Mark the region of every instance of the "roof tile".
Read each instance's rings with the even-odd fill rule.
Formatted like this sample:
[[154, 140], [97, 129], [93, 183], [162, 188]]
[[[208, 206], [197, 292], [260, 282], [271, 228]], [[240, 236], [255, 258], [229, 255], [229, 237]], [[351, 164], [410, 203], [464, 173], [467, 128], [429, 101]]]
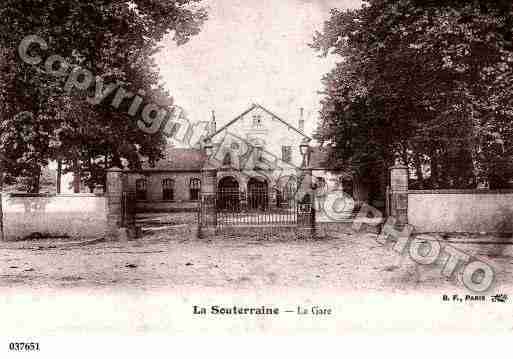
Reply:
[[155, 167], [150, 167], [147, 162], [143, 163], [142, 167], [144, 170], [167, 171], [199, 171], [202, 169], [207, 157], [203, 151], [196, 149], [174, 148], [167, 148], [164, 155], [164, 159], [159, 160], [155, 163]]

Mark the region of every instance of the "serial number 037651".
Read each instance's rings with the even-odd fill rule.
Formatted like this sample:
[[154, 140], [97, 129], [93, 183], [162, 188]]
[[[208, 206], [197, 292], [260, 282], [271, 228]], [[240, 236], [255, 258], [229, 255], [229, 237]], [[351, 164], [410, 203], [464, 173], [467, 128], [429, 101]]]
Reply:
[[12, 351], [39, 351], [40, 349], [39, 343], [35, 342], [13, 342], [9, 343], [9, 350]]

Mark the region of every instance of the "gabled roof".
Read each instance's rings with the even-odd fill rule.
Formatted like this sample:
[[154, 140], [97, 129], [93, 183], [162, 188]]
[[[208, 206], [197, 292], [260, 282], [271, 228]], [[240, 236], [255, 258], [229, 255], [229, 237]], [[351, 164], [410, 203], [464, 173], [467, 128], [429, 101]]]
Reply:
[[206, 137], [205, 140], [210, 139], [217, 135], [236, 122], [242, 118], [247, 114], [257, 108], [259, 108], [270, 115], [272, 117], [278, 120], [305, 138], [310, 141], [311, 138], [294, 126], [293, 126], [278, 116], [274, 113], [262, 106], [258, 104], [254, 103], [250, 108], [239, 115], [232, 120], [227, 124], [223, 126], [213, 134]]
[[202, 151], [198, 149], [178, 148], [169, 147], [165, 149], [164, 158], [156, 162], [154, 167], [151, 167], [146, 161], [142, 165], [142, 169], [150, 171], [199, 171], [202, 169], [207, 158], [206, 154]]

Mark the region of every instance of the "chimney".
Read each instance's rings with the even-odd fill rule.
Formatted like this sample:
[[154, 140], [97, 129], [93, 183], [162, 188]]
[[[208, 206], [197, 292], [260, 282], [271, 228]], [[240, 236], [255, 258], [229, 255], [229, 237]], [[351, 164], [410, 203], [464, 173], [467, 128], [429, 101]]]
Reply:
[[305, 125], [304, 116], [304, 108], [300, 108], [300, 117], [298, 123], [298, 127], [300, 131], [304, 131], [304, 123]]
[[213, 134], [217, 131], [216, 126], [217, 128], [216, 124], [216, 121], [215, 112], [216, 111], [212, 110], [212, 114], [211, 127], [211, 134]]

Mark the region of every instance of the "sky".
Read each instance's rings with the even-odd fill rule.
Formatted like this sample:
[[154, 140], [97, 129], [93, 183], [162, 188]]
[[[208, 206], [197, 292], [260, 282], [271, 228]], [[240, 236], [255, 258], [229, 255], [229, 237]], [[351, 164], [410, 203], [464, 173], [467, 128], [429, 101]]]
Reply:
[[272, 111], [291, 124], [297, 125], [300, 107], [305, 108], [306, 121], [306, 133], [311, 134], [317, 123], [320, 97], [318, 91], [322, 90], [321, 77], [335, 66], [336, 58], [321, 58], [308, 46], [316, 30], [321, 31], [324, 21], [328, 19], [331, 8], [347, 8], [360, 6], [360, 0], [203, 0], [209, 12], [209, 19], [204, 25], [200, 34], [192, 38], [187, 44], [177, 47], [170, 37], [162, 42], [163, 50], [156, 56], [163, 82], [177, 104], [185, 109], [191, 122], [210, 120], [211, 111], [215, 109], [218, 128], [249, 108], [252, 103], [258, 103]]

